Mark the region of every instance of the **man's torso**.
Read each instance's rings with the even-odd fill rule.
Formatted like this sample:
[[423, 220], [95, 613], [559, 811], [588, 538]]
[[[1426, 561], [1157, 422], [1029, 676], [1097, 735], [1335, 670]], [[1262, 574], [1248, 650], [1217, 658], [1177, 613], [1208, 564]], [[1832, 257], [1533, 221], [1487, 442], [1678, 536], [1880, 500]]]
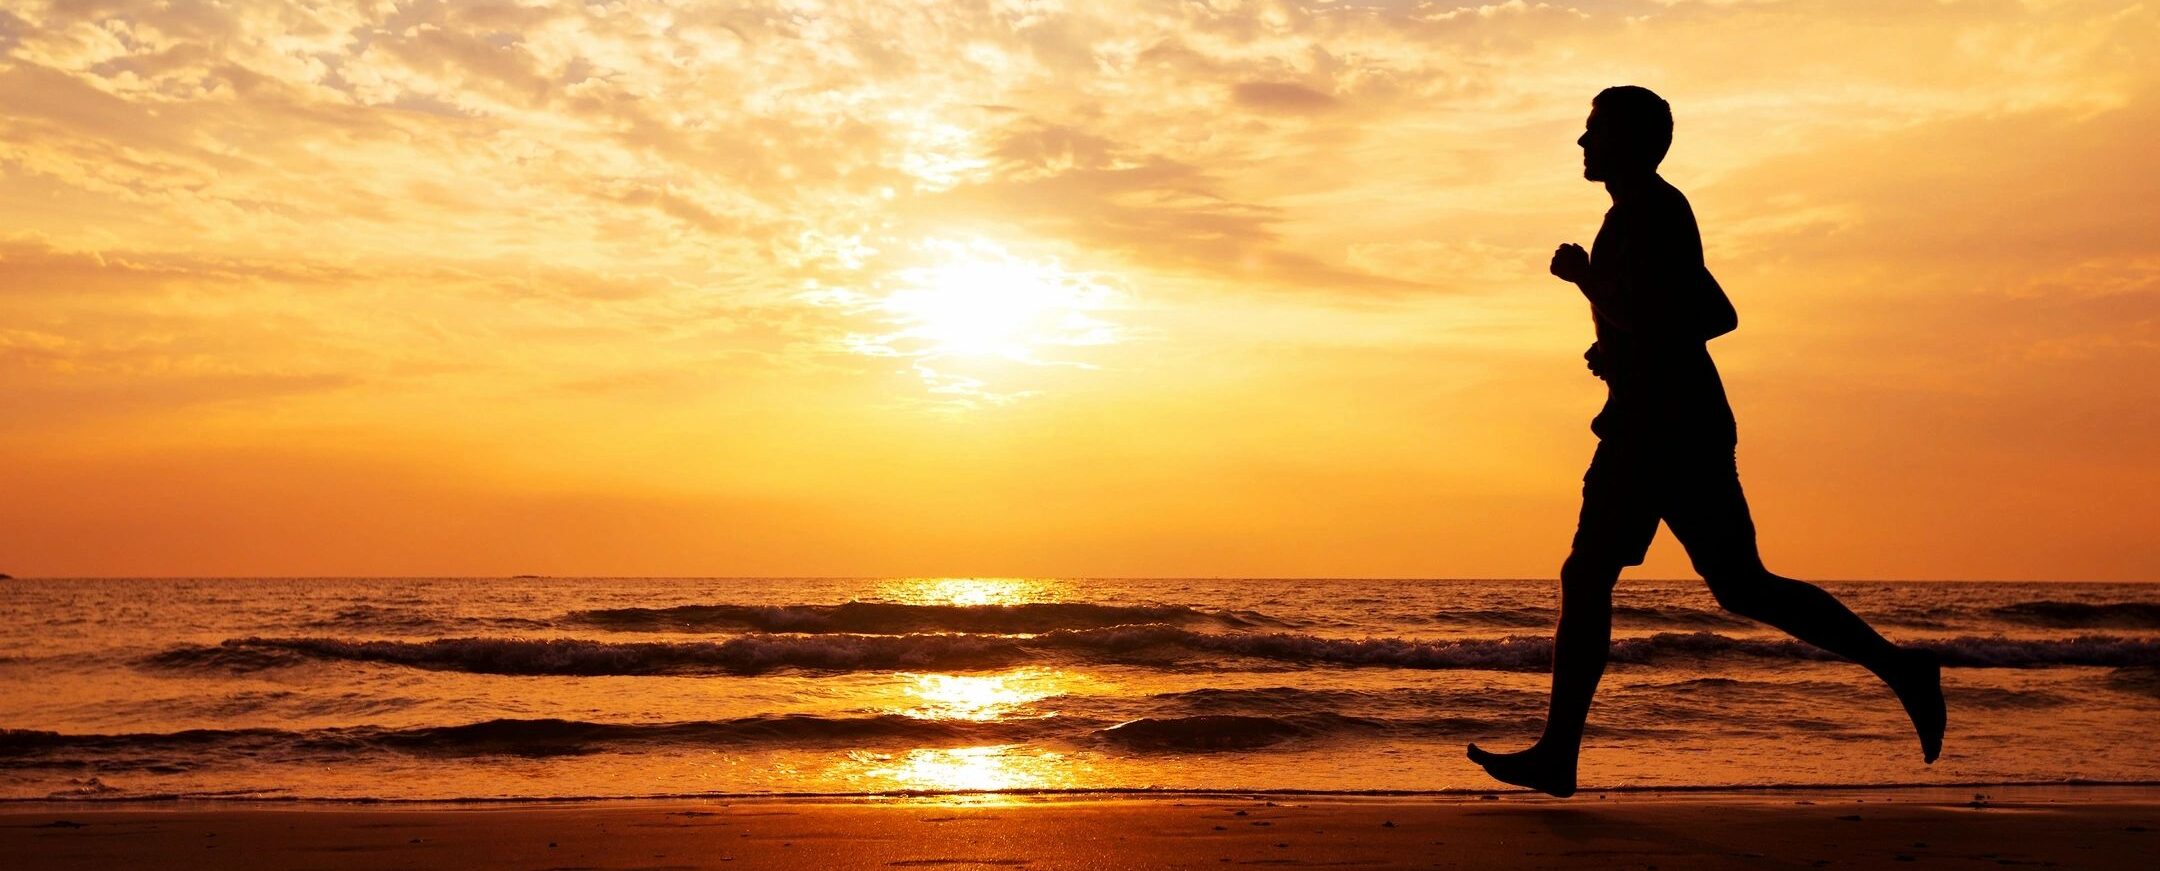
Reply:
[[[1621, 330], [1596, 317], [1597, 335], [1609, 391], [1606, 405], [1592, 423], [1592, 430], [1608, 443], [1716, 448], [1732, 446], [1736, 439], [1734, 418], [1704, 340], [1688, 336], [1680, 328]], [[1677, 271], [1652, 261], [1661, 253], [1684, 246], [1699, 250], [1699, 239], [1690, 246], [1667, 244], [1655, 234], [1693, 234], [1697, 232], [1680, 193], [1659, 181], [1659, 188], [1614, 206], [1607, 214], [1591, 250], [1593, 268], [1635, 277], [1628, 285], [1637, 293], [1647, 289], [1645, 283]], [[1696, 292], [1695, 288], [1657, 287], [1680, 298]]]

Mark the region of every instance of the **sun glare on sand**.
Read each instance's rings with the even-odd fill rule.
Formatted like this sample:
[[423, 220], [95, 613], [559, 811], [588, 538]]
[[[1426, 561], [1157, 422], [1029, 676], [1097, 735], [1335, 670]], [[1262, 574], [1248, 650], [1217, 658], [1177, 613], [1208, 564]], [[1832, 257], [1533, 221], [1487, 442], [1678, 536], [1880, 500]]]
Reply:
[[849, 349], [865, 355], [906, 358], [933, 390], [990, 399], [1011, 398], [1015, 393], [999, 389], [997, 367], [1014, 365], [1093, 367], [1088, 363], [1066, 358], [1061, 349], [1112, 344], [1120, 339], [1118, 327], [1102, 316], [1122, 298], [1105, 275], [1070, 270], [1056, 259], [1023, 257], [988, 239], [926, 239], [911, 252], [916, 264], [892, 269], [866, 289], [819, 288], [802, 295], [806, 301], [839, 307], [876, 322], [878, 331], [851, 334], [845, 342]]

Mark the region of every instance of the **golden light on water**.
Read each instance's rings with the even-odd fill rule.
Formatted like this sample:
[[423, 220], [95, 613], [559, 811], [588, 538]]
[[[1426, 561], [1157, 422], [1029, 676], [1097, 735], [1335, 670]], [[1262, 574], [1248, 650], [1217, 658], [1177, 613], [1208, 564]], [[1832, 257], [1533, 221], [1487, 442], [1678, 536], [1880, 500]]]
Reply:
[[1071, 787], [1078, 782], [1072, 761], [1065, 754], [1017, 745], [987, 745], [974, 747], [917, 749], [898, 754], [859, 752], [849, 754], [850, 764], [862, 766], [861, 776], [884, 784], [872, 788], [943, 791], [995, 791]]
[[[934, 674], [903, 674], [908, 683], [903, 692], [919, 704], [894, 712], [905, 716], [927, 719], [990, 721], [1010, 718], [1037, 701], [1076, 691], [1074, 684], [1084, 679], [1069, 673], [1038, 667], [1030, 667], [1003, 673], [983, 675]], [[1050, 712], [1034, 712], [1026, 716], [1050, 716]]]
[[915, 605], [956, 605], [960, 606], [1003, 605], [1056, 601], [1066, 598], [1064, 583], [1054, 579], [1030, 578], [906, 578], [883, 582], [875, 593], [881, 599]]

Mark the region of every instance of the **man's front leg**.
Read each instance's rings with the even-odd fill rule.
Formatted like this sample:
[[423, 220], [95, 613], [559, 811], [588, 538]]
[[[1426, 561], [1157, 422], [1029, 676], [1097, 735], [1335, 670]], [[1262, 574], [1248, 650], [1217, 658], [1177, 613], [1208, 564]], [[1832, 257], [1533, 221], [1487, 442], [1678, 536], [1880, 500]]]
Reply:
[[1561, 570], [1562, 606], [1555, 634], [1550, 706], [1543, 734], [1532, 748], [1514, 753], [1496, 755], [1471, 744], [1469, 756], [1496, 779], [1564, 798], [1575, 792], [1577, 765], [1587, 715], [1606, 664], [1611, 634], [1611, 594], [1622, 568], [1616, 561], [1592, 559], [1578, 553], [1571, 556]]

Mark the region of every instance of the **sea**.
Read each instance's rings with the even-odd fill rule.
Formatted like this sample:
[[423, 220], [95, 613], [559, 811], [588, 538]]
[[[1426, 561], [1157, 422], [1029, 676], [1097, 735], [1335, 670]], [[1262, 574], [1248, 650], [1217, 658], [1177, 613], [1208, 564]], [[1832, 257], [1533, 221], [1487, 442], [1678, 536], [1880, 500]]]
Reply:
[[[417, 801], [755, 795], [984, 795], [1117, 792], [1482, 793], [1501, 789], [1462, 756], [1467, 741], [1506, 751], [1532, 742], [1544, 716], [1557, 583], [1549, 580], [922, 578], [823, 579], [525, 577], [414, 579], [21, 579], [0, 581], [0, 800], [288, 799]], [[1612, 663], [1593, 711], [1580, 774], [1585, 790], [2151, 783], [2160, 769], [2160, 584], [1839, 582], [1821, 584], [1895, 640], [1942, 656], [1950, 725], [1943, 759], [1930, 767], [1892, 695], [1859, 667], [1719, 609], [1699, 582], [1625, 580], [1619, 585]]]

